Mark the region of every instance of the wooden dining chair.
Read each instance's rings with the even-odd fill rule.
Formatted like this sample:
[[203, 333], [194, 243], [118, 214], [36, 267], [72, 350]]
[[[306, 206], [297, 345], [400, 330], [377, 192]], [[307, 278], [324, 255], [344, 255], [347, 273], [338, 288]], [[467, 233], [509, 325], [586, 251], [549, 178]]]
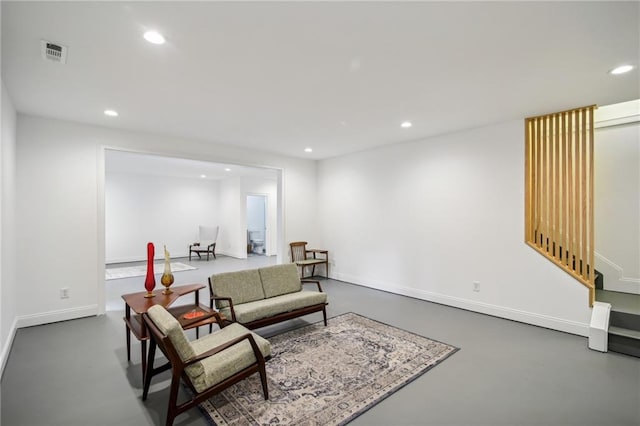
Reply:
[[[298, 242], [291, 242], [290, 247], [291, 259], [301, 270], [300, 274], [301, 278], [309, 278], [315, 276], [315, 270], [316, 266], [321, 265], [325, 266], [326, 277], [329, 278], [328, 251], [323, 249], [306, 249], [307, 242], [303, 241]], [[312, 268], [311, 276], [305, 277], [305, 268], [309, 267]]]

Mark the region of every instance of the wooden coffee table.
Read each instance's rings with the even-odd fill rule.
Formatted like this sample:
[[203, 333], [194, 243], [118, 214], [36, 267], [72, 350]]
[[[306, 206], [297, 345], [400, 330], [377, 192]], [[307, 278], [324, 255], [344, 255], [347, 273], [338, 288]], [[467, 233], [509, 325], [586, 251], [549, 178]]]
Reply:
[[[172, 293], [168, 295], [162, 294], [162, 288], [155, 291], [155, 297], [145, 298], [146, 291], [122, 295], [125, 305], [125, 315], [123, 319], [126, 325], [127, 361], [131, 360], [131, 333], [141, 342], [142, 372], [144, 377], [147, 361], [147, 341], [149, 337], [146, 327], [140, 316], [154, 305], [160, 305], [166, 308], [175, 317], [179, 320], [185, 330], [196, 328], [196, 337], [199, 337], [199, 327], [217, 323], [216, 317], [212, 315], [213, 310], [199, 303], [199, 291], [207, 286], [201, 284], [191, 284], [171, 287]], [[168, 307], [180, 297], [191, 293], [195, 293], [195, 303], [171, 308]], [[199, 311], [205, 313], [205, 317], [200, 320], [193, 320], [185, 319], [184, 315], [192, 311]], [[224, 321], [224, 315], [218, 313]], [[135, 314], [131, 314], [132, 309]]]

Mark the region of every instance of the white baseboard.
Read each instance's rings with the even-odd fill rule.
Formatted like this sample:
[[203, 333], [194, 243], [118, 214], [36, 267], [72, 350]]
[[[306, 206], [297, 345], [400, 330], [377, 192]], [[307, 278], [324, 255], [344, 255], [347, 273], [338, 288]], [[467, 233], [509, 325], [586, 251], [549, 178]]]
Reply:
[[2, 351], [0, 355], [0, 377], [2, 377], [10, 352], [16, 334], [17, 328], [17, 318], [14, 318], [14, 320], [9, 331], [9, 334], [7, 338], [2, 347]]
[[[147, 257], [141, 256], [131, 256], [129, 257], [113, 258], [105, 260], [105, 264], [109, 265], [110, 264], [126, 263], [135, 262], [147, 262]], [[173, 261], [180, 258], [188, 258], [189, 254], [187, 251], [184, 255], [183, 253], [172, 254], [171, 259]], [[164, 262], [164, 255], [159, 255], [154, 256], [154, 263], [159, 263]]]
[[245, 259], [248, 257], [246, 251], [239, 251], [235, 252], [231, 251], [219, 250], [221, 251], [216, 251], [216, 255], [221, 255], [235, 258], [240, 259]]
[[98, 312], [97, 304], [80, 307], [22, 316], [16, 317], [13, 322], [6, 343], [5, 341], [0, 356], [0, 378], [3, 373], [18, 328], [22, 328], [27, 327], [80, 318], [91, 316], [96, 316]]
[[98, 315], [98, 308], [97, 304], [85, 306], [41, 313], [21, 316], [17, 317], [17, 327], [20, 328], [46, 324], [56, 322], [69, 320]]
[[367, 280], [366, 282], [356, 277], [339, 273], [335, 275], [335, 279], [393, 293], [463, 309], [502, 318], [573, 334], [588, 337], [589, 333], [589, 324], [543, 315], [485, 303], [412, 288], [394, 285], [388, 285], [385, 283], [373, 283]]

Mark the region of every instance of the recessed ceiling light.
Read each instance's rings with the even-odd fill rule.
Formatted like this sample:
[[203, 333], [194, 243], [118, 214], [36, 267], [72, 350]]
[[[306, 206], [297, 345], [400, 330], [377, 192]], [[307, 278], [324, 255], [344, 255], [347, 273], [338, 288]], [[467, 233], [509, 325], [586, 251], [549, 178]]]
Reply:
[[615, 68], [610, 71], [610, 74], [615, 75], [623, 74], [628, 72], [632, 70], [634, 67], [631, 65], [623, 65]]
[[408, 128], [412, 127], [412, 123], [408, 121], [405, 121], [401, 123], [401, 127], [404, 128]]
[[155, 31], [148, 31], [144, 33], [144, 37], [147, 41], [151, 43], [160, 45], [165, 43], [165, 38], [159, 33]]
[[204, 174], [201, 174], [200, 176], [201, 178], [205, 178], [208, 177]]
[[117, 111], [108, 109], [104, 111], [104, 114], [111, 117], [117, 117], [119, 115]]
[[230, 172], [232, 170], [230, 168], [226, 168], [224, 169], [226, 172]]
[[309, 147], [308, 147], [304, 149], [304, 152], [310, 153], [313, 152], [313, 149]]

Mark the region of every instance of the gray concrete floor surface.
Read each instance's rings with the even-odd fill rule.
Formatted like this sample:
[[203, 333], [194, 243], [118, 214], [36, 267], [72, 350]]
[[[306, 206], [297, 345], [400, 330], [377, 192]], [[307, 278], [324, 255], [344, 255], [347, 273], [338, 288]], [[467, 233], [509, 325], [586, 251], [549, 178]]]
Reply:
[[[329, 296], [328, 316], [352, 312], [458, 347], [460, 351], [375, 406], [351, 422], [355, 426], [386, 425], [640, 425], [640, 359], [615, 353], [599, 353], [588, 349], [586, 338], [510, 321], [332, 280], [321, 280], [322, 286]], [[148, 400], [143, 402], [139, 343], [132, 338], [132, 361], [127, 363], [121, 294], [143, 290], [144, 277], [107, 281], [107, 315], [18, 329], [1, 383], [1, 422], [2, 426], [35, 425], [85, 426], [120, 425], [163, 425], [165, 421], [169, 379], [168, 373], [155, 377]], [[176, 283], [204, 282], [210, 273], [272, 264], [275, 259], [255, 256], [244, 262], [222, 257], [215, 261], [191, 261], [198, 270], [176, 273]], [[258, 330], [265, 337], [321, 320], [321, 313]], [[208, 425], [205, 419], [196, 407], [176, 418], [175, 426]], [[201, 300], [208, 300], [207, 289], [201, 291]], [[192, 329], [188, 336], [196, 338]]]

